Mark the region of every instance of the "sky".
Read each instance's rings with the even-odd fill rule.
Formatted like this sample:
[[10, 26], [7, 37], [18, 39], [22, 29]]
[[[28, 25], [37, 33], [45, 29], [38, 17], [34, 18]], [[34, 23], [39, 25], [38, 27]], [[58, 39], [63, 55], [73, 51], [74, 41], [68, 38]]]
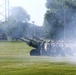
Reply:
[[31, 22], [34, 21], [35, 21], [35, 24], [41, 26], [43, 23], [44, 19], [44, 15], [46, 11], [46, 7], [45, 6], [46, 0], [9, 0], [10, 2], [10, 7], [20, 6], [24, 8], [31, 17]]

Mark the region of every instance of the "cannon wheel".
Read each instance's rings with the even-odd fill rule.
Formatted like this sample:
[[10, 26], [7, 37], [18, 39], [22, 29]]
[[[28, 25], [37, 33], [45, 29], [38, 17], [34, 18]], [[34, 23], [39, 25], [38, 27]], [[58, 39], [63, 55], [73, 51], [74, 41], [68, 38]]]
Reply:
[[40, 52], [35, 49], [33, 49], [30, 51], [30, 55], [33, 56], [40, 56]]

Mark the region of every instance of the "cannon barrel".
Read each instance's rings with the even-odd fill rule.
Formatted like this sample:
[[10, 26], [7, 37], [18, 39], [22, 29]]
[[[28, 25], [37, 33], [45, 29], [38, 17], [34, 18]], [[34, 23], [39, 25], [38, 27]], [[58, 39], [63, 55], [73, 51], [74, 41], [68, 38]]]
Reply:
[[17, 38], [18, 39], [28, 44], [29, 44], [29, 41], [23, 40], [25, 39]]
[[43, 42], [41, 41], [45, 41], [36, 37], [32, 37], [35, 38], [37, 40]]
[[25, 37], [23, 38], [33, 42], [36, 42], [36, 40], [29, 38]]
[[26, 40], [20, 38], [16, 38], [24, 42], [30, 46], [34, 48], [38, 48], [38, 43], [35, 41], [31, 39], [27, 38], [26, 39]]

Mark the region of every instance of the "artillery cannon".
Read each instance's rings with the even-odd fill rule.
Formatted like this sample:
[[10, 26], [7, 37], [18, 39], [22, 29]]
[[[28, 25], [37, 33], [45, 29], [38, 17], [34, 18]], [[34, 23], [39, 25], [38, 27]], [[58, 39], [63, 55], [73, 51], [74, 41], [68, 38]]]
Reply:
[[[34, 49], [31, 50], [30, 53], [31, 56], [56, 56], [61, 55], [62, 56], [66, 56], [67, 54], [72, 55], [72, 52], [69, 51], [70, 49], [67, 48], [69, 47], [62, 47], [56, 44], [57, 43], [54, 44], [50, 41], [46, 41], [35, 37], [32, 39], [25, 37], [23, 39], [19, 38], [16, 38], [26, 43], [30, 46], [34, 48]], [[67, 51], [68, 50], [68, 53]]]
[[31, 56], [37, 56], [44, 55], [45, 51], [44, 46], [46, 42], [45, 41], [38, 38], [35, 38], [35, 37], [32, 39], [25, 37], [23, 39], [21, 38], [16, 38], [24, 42], [30, 46], [34, 48], [34, 49], [31, 50], [30, 53]]

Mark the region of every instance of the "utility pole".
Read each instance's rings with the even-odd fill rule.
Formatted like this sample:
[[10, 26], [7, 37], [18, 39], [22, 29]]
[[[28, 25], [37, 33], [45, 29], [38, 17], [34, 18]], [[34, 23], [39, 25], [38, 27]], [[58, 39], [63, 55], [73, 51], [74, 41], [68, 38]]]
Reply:
[[35, 38], [35, 21], [32, 21], [33, 25], [33, 35]]
[[6, 21], [8, 19], [9, 13], [9, 0], [0, 0], [0, 22]]
[[64, 43], [65, 41], [65, 23], [66, 25], [65, 20], [65, 9], [64, 12]]
[[9, 14], [9, 0], [5, 0], [5, 20], [8, 20]]

